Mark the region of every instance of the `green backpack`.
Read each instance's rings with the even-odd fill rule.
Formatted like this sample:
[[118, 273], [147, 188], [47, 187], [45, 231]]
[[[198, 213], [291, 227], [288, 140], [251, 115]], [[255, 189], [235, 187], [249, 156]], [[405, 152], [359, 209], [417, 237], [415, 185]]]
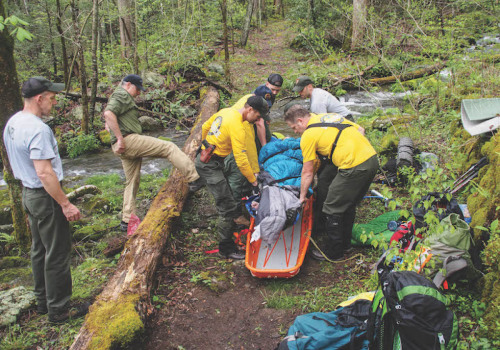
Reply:
[[413, 350], [446, 350], [456, 348], [459, 336], [457, 319], [453, 312], [448, 307], [448, 301], [431, 281], [413, 271], [397, 271], [389, 272], [382, 266], [378, 271], [382, 287], [376, 294], [373, 301], [368, 324], [367, 337], [370, 343], [370, 349], [376, 349], [385, 350], [390, 349]]
[[434, 268], [427, 264], [424, 269], [424, 275], [432, 277], [436, 286], [440, 287], [447, 278], [453, 274], [461, 270], [467, 273], [469, 279], [473, 279], [473, 275], [477, 274], [472, 262], [469, 252], [472, 240], [469, 225], [456, 214], [451, 214], [441, 220], [440, 225], [444, 231], [432, 235], [426, 238], [421, 244], [429, 248], [432, 255], [431, 261], [434, 261]]

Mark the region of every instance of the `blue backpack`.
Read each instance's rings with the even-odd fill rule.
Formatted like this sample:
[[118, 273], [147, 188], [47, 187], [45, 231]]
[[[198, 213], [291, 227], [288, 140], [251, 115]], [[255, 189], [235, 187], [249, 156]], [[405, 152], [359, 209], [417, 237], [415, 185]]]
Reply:
[[350, 305], [328, 313], [316, 312], [298, 316], [289, 330], [287, 336], [279, 345], [278, 350], [316, 350], [327, 349], [331, 350], [340, 349], [368, 349], [368, 340], [366, 340], [366, 329], [370, 312], [371, 301], [367, 300], [358, 300]]

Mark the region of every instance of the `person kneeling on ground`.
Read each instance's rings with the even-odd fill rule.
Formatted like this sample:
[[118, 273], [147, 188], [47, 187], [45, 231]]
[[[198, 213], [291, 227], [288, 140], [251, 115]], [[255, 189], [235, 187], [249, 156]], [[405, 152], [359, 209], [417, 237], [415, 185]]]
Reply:
[[268, 103], [260, 96], [250, 96], [242, 108], [238, 110], [231, 107], [223, 109], [213, 115], [202, 127], [203, 150], [197, 155], [195, 161], [196, 169], [205, 182], [208, 189], [214, 197], [216, 206], [220, 217], [218, 227], [220, 237], [219, 246], [219, 253], [221, 257], [235, 259], [245, 259], [245, 254], [239, 251], [232, 238], [240, 217], [238, 210], [238, 205], [233, 196], [227, 179], [229, 175], [224, 168], [224, 160], [232, 151], [239, 170], [253, 187], [257, 189], [257, 174], [251, 168], [246, 151], [246, 136], [244, 122], [255, 123], [260, 117], [268, 112]]
[[[314, 115], [301, 106], [294, 105], [285, 113], [285, 122], [298, 134], [302, 135], [300, 144], [303, 156], [303, 165], [301, 177], [301, 186], [300, 201], [305, 202], [308, 189], [314, 178], [314, 161], [319, 157], [321, 161], [320, 170], [318, 174], [318, 195], [315, 205], [315, 220], [324, 219], [326, 236], [326, 242], [322, 249], [329, 260], [343, 260], [344, 253], [350, 249], [351, 236], [356, 212], [356, 205], [361, 201], [368, 189], [377, 171], [379, 164], [376, 152], [366, 137], [362, 135], [360, 127], [356, 124], [335, 113]], [[312, 254], [315, 259], [326, 260], [320, 251], [314, 250]]]

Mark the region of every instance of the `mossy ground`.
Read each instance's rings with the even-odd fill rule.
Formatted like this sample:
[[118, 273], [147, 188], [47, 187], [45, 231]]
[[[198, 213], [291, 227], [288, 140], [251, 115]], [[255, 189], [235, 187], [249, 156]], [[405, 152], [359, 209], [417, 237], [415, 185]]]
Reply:
[[[86, 184], [93, 184], [103, 192], [92, 199], [105, 199], [109, 206], [107, 210], [91, 209], [83, 205], [82, 198], [75, 204], [83, 210], [86, 217], [80, 221], [72, 223], [72, 228], [74, 241], [72, 259], [72, 270], [73, 290], [71, 303], [79, 303], [93, 299], [99, 294], [116, 265], [119, 255], [107, 258], [102, 255], [107, 246], [107, 242], [123, 234], [119, 229], [120, 216], [123, 188], [123, 182], [118, 175], [110, 175], [104, 176], [98, 175], [86, 179]], [[47, 317], [38, 315], [33, 308], [26, 311], [18, 320], [17, 324], [0, 330], [0, 349], [31, 349], [39, 347], [49, 349], [67, 349], [73, 341], [83, 322], [83, 318], [73, 320], [61, 326], [56, 327], [48, 323]], [[2, 268], [0, 272], [0, 288], [4, 289], [19, 285], [23, 285], [31, 288], [33, 282], [30, 268], [29, 255], [24, 256], [4, 256], [0, 262]], [[139, 207], [137, 212], [143, 217], [152, 199], [166, 179], [167, 171], [158, 175], [147, 175], [142, 177], [138, 198]], [[135, 333], [121, 327], [118, 320], [113, 326], [118, 334], [125, 334], [123, 342], [129, 341]], [[116, 336], [105, 335], [101, 343], [108, 341], [120, 343]], [[135, 324], [141, 327], [142, 323], [137, 323], [138, 314], [127, 326]], [[128, 309], [124, 304], [124, 317], [130, 310], [131, 300], [128, 305]], [[64, 188], [68, 193], [72, 189]]]

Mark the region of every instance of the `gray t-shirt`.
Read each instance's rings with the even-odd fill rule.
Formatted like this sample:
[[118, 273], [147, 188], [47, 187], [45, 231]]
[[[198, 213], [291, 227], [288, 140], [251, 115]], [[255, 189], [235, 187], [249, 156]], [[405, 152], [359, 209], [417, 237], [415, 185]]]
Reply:
[[351, 113], [338, 99], [328, 92], [322, 89], [318, 88], [314, 88], [311, 94], [310, 103], [310, 111], [315, 114], [328, 113], [337, 113], [345, 117]]
[[35, 170], [33, 160], [51, 160], [53, 169], [60, 182], [63, 178], [63, 172], [62, 165], [58, 150], [57, 142], [51, 129], [38, 117], [30, 113], [20, 111], [12, 116], [8, 121], [5, 127], [3, 136], [4, 142], [8, 156], [15, 178], [21, 180], [24, 186], [30, 188], [40, 188], [44, 186], [38, 177]]

